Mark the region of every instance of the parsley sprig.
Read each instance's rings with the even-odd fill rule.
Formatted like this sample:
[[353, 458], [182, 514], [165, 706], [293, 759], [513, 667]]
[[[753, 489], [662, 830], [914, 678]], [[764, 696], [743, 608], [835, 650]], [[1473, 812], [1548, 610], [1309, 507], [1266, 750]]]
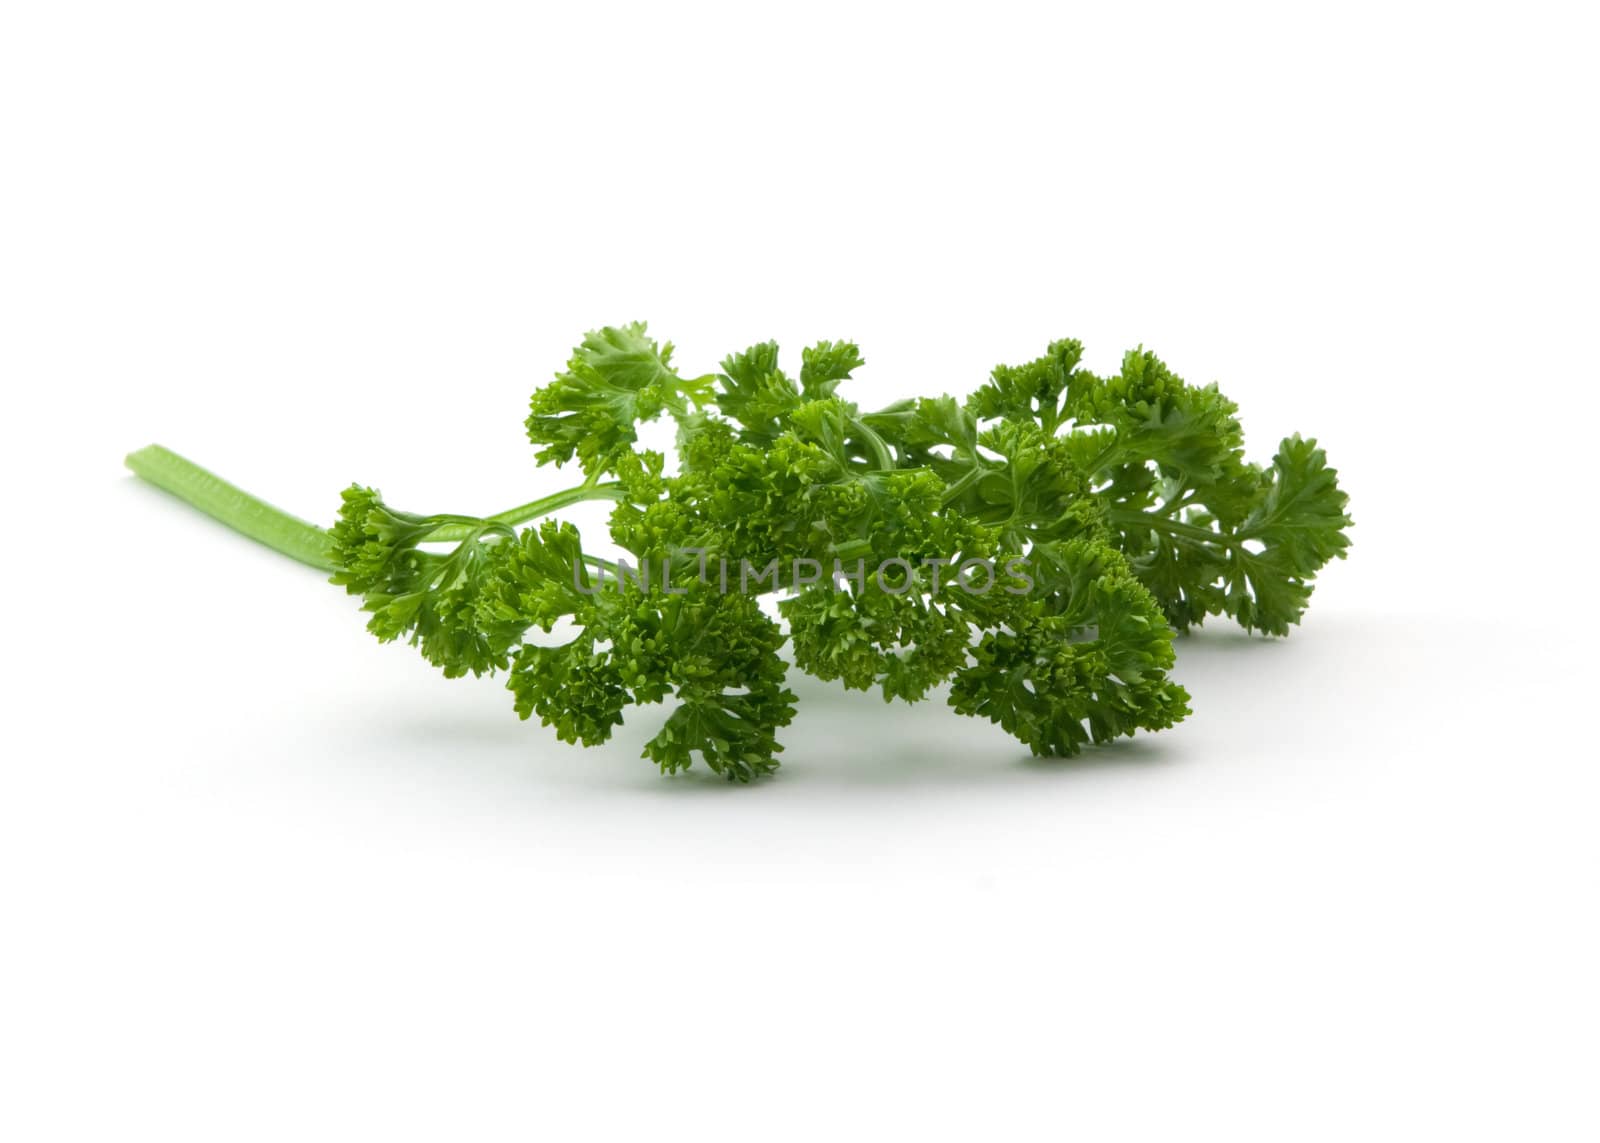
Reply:
[[[803, 672], [905, 702], [921, 701], [942, 686], [956, 712], [990, 719], [1040, 755], [1071, 755], [1087, 744], [1171, 726], [1189, 714], [1189, 694], [1171, 678], [1174, 634], [1224, 614], [1248, 629], [1281, 636], [1305, 614], [1318, 570], [1348, 548], [1346, 498], [1316, 441], [1289, 436], [1266, 467], [1247, 461], [1236, 406], [1213, 386], [1190, 386], [1145, 350], [1129, 352], [1113, 376], [1083, 369], [1081, 344], [1064, 339], [1027, 364], [1001, 367], [963, 403], [948, 396], [914, 398], [866, 412], [839, 394], [864, 359], [852, 342], [823, 342], [805, 350], [792, 378], [771, 341], [728, 356], [717, 371], [686, 377], [641, 322], [588, 333], [557, 377], [534, 393], [526, 426], [540, 463], [582, 471], [575, 486], [491, 516], [407, 513], [388, 505], [373, 487], [347, 488], [336, 523], [326, 530], [283, 513], [158, 445], [128, 456], [133, 471], [263, 544], [320, 569], [360, 600], [380, 641], [407, 640], [448, 677], [503, 673], [521, 718], [537, 717], [565, 742], [604, 743], [632, 705], [670, 701], [674, 709], [643, 752], [667, 774], [700, 763], [743, 782], [776, 769], [780, 731], [795, 715], [783, 647]], [[584, 501], [612, 501], [609, 538], [638, 565], [667, 573], [607, 590], [599, 581], [618, 566], [585, 550], [577, 528], [554, 514]], [[638, 427], [666, 415], [677, 424], [677, 465], [638, 444]], [[707, 553], [763, 572], [736, 591], [704, 568]], [[956, 570], [983, 565], [992, 582], [975, 592]], [[758, 593], [778, 593], [781, 623], [759, 605]], [[559, 626], [570, 636], [557, 646], [529, 636]]]

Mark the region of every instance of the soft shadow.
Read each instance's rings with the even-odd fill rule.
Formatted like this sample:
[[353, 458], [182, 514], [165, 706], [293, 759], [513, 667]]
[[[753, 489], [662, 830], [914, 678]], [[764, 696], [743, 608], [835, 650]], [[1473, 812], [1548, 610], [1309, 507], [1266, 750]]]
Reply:
[[864, 733], [853, 746], [818, 749], [803, 741], [789, 747], [776, 781], [795, 786], [900, 789], [976, 789], [982, 787], [1038, 787], [1120, 773], [1131, 774], [1173, 766], [1183, 757], [1171, 744], [1146, 735], [1087, 747], [1073, 757], [1036, 757], [1027, 752], [996, 726], [972, 721], [971, 727], [960, 727], [961, 717], [946, 709], [929, 711], [959, 724], [942, 732], [936, 729], [928, 736], [905, 736], [894, 742]]
[[[671, 703], [629, 708], [611, 741], [592, 749], [565, 743], [536, 721], [520, 721], [506, 707], [503, 691], [482, 680], [461, 680], [435, 698], [370, 691], [325, 707], [315, 733], [353, 765], [406, 775], [407, 780], [471, 787], [514, 797], [579, 792], [627, 793], [656, 798], [770, 797], [786, 790], [916, 791], [1044, 788], [1125, 774], [1156, 773], [1183, 760], [1179, 729], [1088, 746], [1072, 758], [1036, 758], [995, 724], [954, 713], [942, 688], [918, 704], [885, 703], [878, 692], [851, 691], [791, 670], [788, 684], [798, 698], [795, 721], [778, 736], [784, 747], [777, 773], [749, 784], [727, 781], [700, 764], [666, 777], [641, 752], [671, 713]], [[1252, 640], [1221, 636], [1209, 641], [1221, 646], [1249, 645]]]
[[1175, 636], [1173, 644], [1178, 660], [1177, 670], [1181, 670], [1184, 654], [1260, 655], [1270, 648], [1284, 648], [1289, 642], [1283, 638], [1246, 632], [1238, 627], [1227, 628], [1223, 627], [1209, 628], [1202, 627]]
[[1169, 744], [1147, 735], [1087, 748], [1073, 758], [1035, 758], [995, 725], [958, 715], [945, 706], [942, 693], [921, 704], [886, 706], [876, 694], [860, 694], [808, 679], [794, 687], [800, 697], [796, 721], [780, 736], [785, 748], [778, 773], [749, 784], [728, 781], [699, 764], [677, 775], [663, 776], [640, 752], [670, 712], [665, 706], [629, 710], [627, 723], [603, 746], [588, 748], [560, 742], [551, 730], [472, 701], [465, 706], [393, 703], [378, 699], [328, 710], [316, 734], [352, 764], [382, 767], [431, 784], [440, 781], [519, 795], [581, 791], [634, 794], [655, 798], [770, 797], [787, 790], [969, 790], [1000, 787], [1033, 788], [1118, 773], [1166, 768], [1181, 757]]

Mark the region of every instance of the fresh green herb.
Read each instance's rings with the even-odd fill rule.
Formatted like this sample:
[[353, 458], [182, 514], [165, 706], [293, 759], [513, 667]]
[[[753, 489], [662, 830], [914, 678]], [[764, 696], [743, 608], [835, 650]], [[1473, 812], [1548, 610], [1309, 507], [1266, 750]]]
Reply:
[[[407, 640], [448, 677], [503, 672], [521, 718], [536, 716], [566, 742], [603, 743], [631, 705], [672, 701], [675, 708], [643, 753], [668, 774], [700, 760], [715, 772], [744, 782], [777, 768], [778, 731], [794, 717], [782, 647], [807, 674], [912, 702], [945, 685], [953, 709], [992, 720], [1041, 755], [1073, 755], [1083, 744], [1171, 726], [1189, 713], [1188, 693], [1170, 678], [1173, 634], [1225, 614], [1248, 629], [1281, 636], [1304, 615], [1317, 570], [1347, 549], [1346, 497], [1316, 442], [1290, 436], [1266, 469], [1245, 460], [1236, 407], [1213, 386], [1189, 386], [1149, 352], [1129, 352], [1116, 375], [1100, 377], [1081, 367], [1081, 344], [1059, 340], [1036, 362], [1000, 368], [963, 403], [947, 396], [908, 400], [868, 413], [836, 394], [863, 361], [855, 344], [825, 341], [803, 352], [798, 377], [789, 377], [770, 341], [727, 357], [716, 372], [685, 378], [642, 323], [591, 332], [552, 382], [534, 393], [526, 426], [541, 463], [580, 468], [576, 486], [490, 517], [406, 513], [366, 486], [347, 488], [336, 524], [326, 531], [282, 513], [157, 445], [127, 458], [133, 471], [260, 542], [322, 570], [358, 597], [379, 640]], [[611, 501], [610, 541], [628, 556], [613, 562], [585, 550], [576, 527], [551, 515], [587, 500]], [[677, 424], [677, 465], [638, 445], [638, 427], [665, 414]], [[759, 605], [760, 594], [776, 594], [783, 625]], [[566, 642], [529, 638], [562, 625]]]

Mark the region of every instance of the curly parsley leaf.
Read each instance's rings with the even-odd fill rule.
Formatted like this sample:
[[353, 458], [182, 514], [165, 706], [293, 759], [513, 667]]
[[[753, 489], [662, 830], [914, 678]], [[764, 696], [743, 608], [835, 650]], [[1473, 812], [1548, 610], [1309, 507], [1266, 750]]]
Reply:
[[562, 464], [576, 457], [585, 473], [592, 476], [612, 470], [621, 455], [633, 448], [639, 423], [652, 421], [665, 411], [680, 419], [709, 400], [713, 375], [684, 379], [671, 363], [672, 344], [659, 344], [647, 335], [645, 322], [591, 331], [574, 351], [565, 370], [550, 383], [534, 393], [525, 426], [531, 442], [542, 447], [536, 455], [540, 463]]

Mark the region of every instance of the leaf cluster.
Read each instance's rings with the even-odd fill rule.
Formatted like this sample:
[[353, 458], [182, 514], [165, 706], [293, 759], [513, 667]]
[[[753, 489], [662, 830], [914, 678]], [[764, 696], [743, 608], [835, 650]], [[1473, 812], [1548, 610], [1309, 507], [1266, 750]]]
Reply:
[[[504, 672], [518, 714], [550, 725], [564, 742], [603, 743], [635, 704], [675, 704], [643, 754], [669, 774], [696, 762], [741, 782], [775, 769], [779, 732], [795, 715], [783, 647], [801, 671], [894, 700], [920, 702], [942, 687], [955, 712], [991, 720], [1040, 755], [1072, 755], [1084, 745], [1171, 726], [1189, 713], [1188, 694], [1171, 677], [1174, 635], [1217, 615], [1280, 636], [1303, 617], [1317, 571], [1348, 547], [1346, 498], [1315, 441], [1288, 437], [1266, 468], [1247, 462], [1236, 406], [1212, 386], [1190, 386], [1143, 349], [1127, 353], [1117, 373], [1102, 377], [1083, 368], [1081, 343], [1057, 340], [1035, 361], [997, 368], [967, 399], [923, 395], [865, 412], [841, 394], [864, 358], [852, 342], [822, 342], [805, 350], [792, 377], [771, 341], [726, 356], [716, 372], [685, 379], [642, 323], [588, 333], [562, 372], [533, 395], [526, 428], [540, 464], [576, 464], [585, 479], [564, 501], [610, 498], [609, 541], [656, 577], [618, 589], [615, 566], [587, 551], [572, 523], [400, 513], [365, 486], [349, 488], [331, 542], [337, 582], [360, 597], [380, 640], [407, 639], [448, 676]], [[760, 591], [778, 596], [778, 619], [720, 575], [722, 561], [763, 570]], [[638, 446], [638, 426], [666, 414], [677, 424], [676, 463]]]

